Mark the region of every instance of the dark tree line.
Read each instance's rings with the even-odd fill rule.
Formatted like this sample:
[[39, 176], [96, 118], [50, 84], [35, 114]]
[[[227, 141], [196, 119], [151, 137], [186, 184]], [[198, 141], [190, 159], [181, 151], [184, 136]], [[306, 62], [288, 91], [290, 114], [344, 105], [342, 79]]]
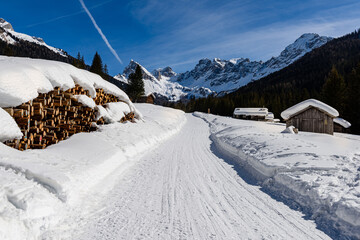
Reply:
[[275, 117], [280, 118], [280, 113], [287, 108], [301, 101], [311, 98], [318, 99], [327, 103], [337, 109], [341, 115], [340, 116], [352, 123], [351, 131], [360, 135], [360, 118], [359, 114], [360, 104], [360, 38], [359, 30], [345, 36], [331, 41], [321, 47], [314, 50], [287, 67], [277, 72], [271, 74], [259, 80], [254, 81], [232, 93], [220, 98], [212, 97], [204, 99], [191, 99], [186, 103], [181, 102], [168, 104], [168, 106], [179, 108], [189, 112], [198, 111], [207, 112], [209, 107], [212, 113], [227, 116], [231, 116], [235, 107], [266, 107], [275, 114]]

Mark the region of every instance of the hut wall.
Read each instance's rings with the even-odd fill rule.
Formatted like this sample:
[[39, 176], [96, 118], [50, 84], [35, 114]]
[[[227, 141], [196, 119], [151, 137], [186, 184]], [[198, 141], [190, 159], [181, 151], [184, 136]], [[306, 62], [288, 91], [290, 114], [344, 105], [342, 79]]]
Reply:
[[265, 116], [261, 116], [249, 115], [237, 115], [233, 114], [234, 119], [235, 118], [247, 120], [265, 121]]
[[350, 129], [349, 128], [345, 128], [342, 126], [334, 122], [334, 132], [345, 133], [350, 133]]
[[331, 134], [332, 136], [334, 129], [333, 118], [325, 113], [317, 109], [317, 108], [312, 107], [292, 117], [286, 121], [286, 125], [287, 127], [292, 125], [293, 126], [297, 128], [301, 131], [320, 133], [324, 133]]
[[154, 99], [152, 95], [148, 95], [150, 96], [147, 96], [146, 103], [154, 104]]

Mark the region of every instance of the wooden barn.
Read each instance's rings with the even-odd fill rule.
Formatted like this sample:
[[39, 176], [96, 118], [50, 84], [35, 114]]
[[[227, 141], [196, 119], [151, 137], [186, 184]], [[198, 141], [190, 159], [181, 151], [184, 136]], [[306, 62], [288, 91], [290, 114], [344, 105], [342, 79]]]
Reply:
[[151, 94], [141, 96], [141, 97], [137, 99], [137, 102], [140, 103], [147, 103], [154, 104], [156, 98], [154, 94], [153, 93], [149, 93]]
[[334, 131], [334, 126], [333, 119], [339, 115], [338, 111], [330, 106], [320, 101], [313, 99], [308, 99], [293, 106], [287, 109], [281, 113], [281, 117], [286, 121], [286, 127], [293, 126], [300, 131], [331, 134], [332, 135]]
[[236, 118], [241, 119], [252, 120], [265, 121], [266, 117], [268, 114], [269, 113], [267, 108], [235, 108], [234, 112], [233, 113], [233, 117]]
[[351, 132], [350, 131], [350, 128], [351, 124], [347, 121], [345, 119], [339, 118], [334, 118], [334, 132], [347, 133]]

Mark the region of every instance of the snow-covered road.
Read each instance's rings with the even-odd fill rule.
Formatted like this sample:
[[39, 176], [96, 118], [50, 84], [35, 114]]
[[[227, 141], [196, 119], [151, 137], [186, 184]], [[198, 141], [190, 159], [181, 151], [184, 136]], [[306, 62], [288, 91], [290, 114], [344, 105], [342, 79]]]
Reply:
[[328, 239], [329, 237], [317, 229], [315, 223], [304, 219], [302, 214], [273, 199], [262, 191], [256, 186], [246, 183], [231, 166], [212, 152], [209, 127], [205, 121], [188, 114], [186, 124], [180, 132], [157, 148], [142, 157], [120, 178], [112, 191], [103, 199], [100, 210], [89, 219], [85, 220], [86, 224], [76, 229], [71, 238], [76, 239]]

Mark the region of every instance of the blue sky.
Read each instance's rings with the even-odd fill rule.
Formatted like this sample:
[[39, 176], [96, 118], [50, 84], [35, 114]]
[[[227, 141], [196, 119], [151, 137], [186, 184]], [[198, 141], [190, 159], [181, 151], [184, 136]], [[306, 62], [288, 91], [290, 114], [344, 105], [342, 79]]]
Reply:
[[83, 0], [109, 42], [122, 60], [122, 65], [113, 55], [93, 25], [90, 19], [83, 9], [79, 1], [75, 0], [51, 1], [42, 1], [14, 0], [1, 3], [0, 16], [11, 23], [16, 31], [43, 38], [47, 44], [63, 49], [75, 57], [78, 52], [84, 55], [87, 64], [91, 64], [94, 53], [98, 51], [104, 62], [108, 65], [110, 74], [114, 75], [123, 71], [130, 59], [134, 59], [150, 70], [160, 67], [170, 66], [177, 72], [181, 72], [191, 69], [202, 58], [217, 58], [227, 59], [241, 57], [246, 57], [252, 60], [266, 60], [273, 56], [277, 56], [287, 45], [291, 43], [304, 33], [317, 33], [321, 35], [336, 37], [346, 34], [360, 27], [360, 1], [356, 0], [329, 1], [323, 0], [304, 0], [300, 1], [288, 0], [275, 1], [263, 0], [195, 0], [169, 0], [165, 1], [155, 0], [139, 0], [133, 1], [111, 0]]

